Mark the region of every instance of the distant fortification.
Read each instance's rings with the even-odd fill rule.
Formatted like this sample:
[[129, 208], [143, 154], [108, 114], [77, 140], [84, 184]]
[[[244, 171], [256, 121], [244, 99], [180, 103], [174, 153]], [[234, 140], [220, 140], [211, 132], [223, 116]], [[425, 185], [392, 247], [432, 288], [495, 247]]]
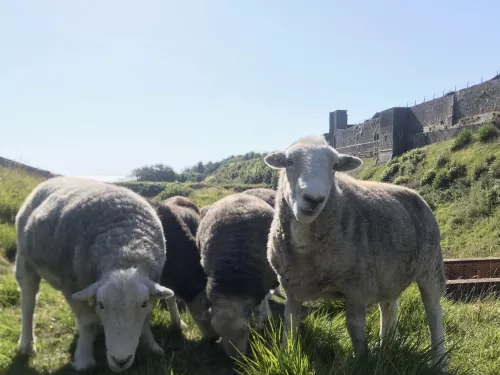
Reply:
[[465, 127], [474, 129], [488, 122], [500, 125], [500, 75], [496, 75], [493, 79], [459, 91], [449, 93], [443, 96], [412, 107], [395, 107], [376, 113], [371, 119], [360, 124], [348, 125], [346, 110], [338, 110], [330, 112], [329, 123], [329, 132], [324, 135], [332, 146], [341, 152], [347, 153], [361, 157], [377, 157], [377, 163], [383, 163], [411, 149], [454, 137]]

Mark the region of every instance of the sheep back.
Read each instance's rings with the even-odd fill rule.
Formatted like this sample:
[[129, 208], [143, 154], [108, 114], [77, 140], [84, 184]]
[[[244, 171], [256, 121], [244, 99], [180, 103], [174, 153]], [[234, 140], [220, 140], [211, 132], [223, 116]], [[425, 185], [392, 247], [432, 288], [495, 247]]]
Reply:
[[276, 191], [272, 189], [268, 188], [252, 188], [254, 189], [249, 189], [243, 192], [245, 194], [250, 194], [262, 199], [267, 202], [270, 206], [274, 208], [275, 204]]
[[40, 183], [26, 199], [15, 218], [18, 236], [18, 256], [26, 257], [39, 273], [54, 287], [71, 294], [78, 291], [101, 278], [101, 276], [115, 269], [138, 268], [155, 281], [159, 280], [163, 264], [166, 257], [165, 242], [160, 220], [150, 205], [141, 197], [127, 188], [91, 180], [69, 177], [56, 177]]
[[261, 199], [248, 194], [238, 193], [223, 198], [212, 205], [210, 209], [202, 219], [198, 230], [197, 241], [201, 254], [201, 262], [207, 276], [207, 297], [213, 301], [218, 295], [251, 298], [258, 304], [269, 291], [277, 285], [277, 277], [267, 260], [266, 251], [267, 238], [273, 217], [273, 209]]

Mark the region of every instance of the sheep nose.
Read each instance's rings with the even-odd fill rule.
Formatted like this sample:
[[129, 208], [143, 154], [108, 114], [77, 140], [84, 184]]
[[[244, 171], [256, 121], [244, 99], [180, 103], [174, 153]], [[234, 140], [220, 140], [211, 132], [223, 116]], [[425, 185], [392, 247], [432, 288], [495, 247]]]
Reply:
[[130, 360], [132, 357], [132, 355], [129, 355], [129, 356], [123, 359], [119, 359], [113, 356], [111, 356], [113, 360], [115, 363], [116, 364], [121, 367], [125, 366]]
[[305, 194], [304, 195], [303, 197], [304, 199], [312, 209], [314, 209], [319, 205], [324, 202], [325, 198], [323, 197], [313, 197], [309, 195]]

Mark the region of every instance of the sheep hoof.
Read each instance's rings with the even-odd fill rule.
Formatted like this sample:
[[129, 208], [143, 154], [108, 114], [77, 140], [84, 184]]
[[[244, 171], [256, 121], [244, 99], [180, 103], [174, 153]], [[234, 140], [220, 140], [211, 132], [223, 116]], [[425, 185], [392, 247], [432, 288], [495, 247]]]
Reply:
[[88, 370], [94, 367], [95, 367], [96, 363], [94, 359], [95, 358], [88, 358], [84, 359], [75, 359], [72, 363], [72, 368], [77, 371], [80, 372]]

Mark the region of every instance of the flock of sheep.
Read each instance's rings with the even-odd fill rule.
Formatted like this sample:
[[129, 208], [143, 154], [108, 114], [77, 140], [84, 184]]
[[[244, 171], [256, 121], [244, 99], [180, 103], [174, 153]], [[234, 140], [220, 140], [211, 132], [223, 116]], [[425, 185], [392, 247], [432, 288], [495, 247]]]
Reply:
[[345, 300], [346, 322], [356, 358], [368, 352], [365, 330], [366, 311], [369, 304], [378, 303], [380, 310], [380, 334], [382, 338], [393, 328], [397, 320], [399, 295], [414, 281], [418, 284], [426, 312], [436, 363], [447, 369], [440, 298], [444, 292], [445, 280], [439, 229], [431, 209], [417, 193], [407, 188], [390, 184], [355, 180], [344, 173], [361, 166], [361, 159], [339, 153], [321, 137], [302, 137], [285, 150], [268, 155], [264, 160], [269, 168], [281, 169], [278, 190], [254, 189], [228, 196], [201, 210], [191, 201], [182, 197], [174, 197], [162, 202], [150, 201], [125, 188], [95, 181], [68, 177], [55, 177], [42, 183], [27, 197], [16, 218], [18, 248], [15, 273], [21, 292], [22, 326], [18, 349], [24, 354], [34, 353], [33, 316], [41, 278], [64, 295], [75, 316], [79, 335], [72, 365], [77, 371], [95, 367], [93, 344], [99, 325], [104, 329], [108, 366], [117, 373], [131, 366], [140, 339], [155, 353], [164, 354], [150, 330], [151, 299], [160, 299], [166, 301], [173, 326], [180, 330], [184, 326], [177, 307], [177, 299], [183, 300], [204, 337], [221, 343], [227, 355], [236, 356], [246, 353], [251, 325], [262, 326], [263, 319], [271, 314], [268, 303], [270, 294], [282, 287], [286, 295], [283, 341], [296, 331], [302, 316], [302, 303], [322, 298]]

